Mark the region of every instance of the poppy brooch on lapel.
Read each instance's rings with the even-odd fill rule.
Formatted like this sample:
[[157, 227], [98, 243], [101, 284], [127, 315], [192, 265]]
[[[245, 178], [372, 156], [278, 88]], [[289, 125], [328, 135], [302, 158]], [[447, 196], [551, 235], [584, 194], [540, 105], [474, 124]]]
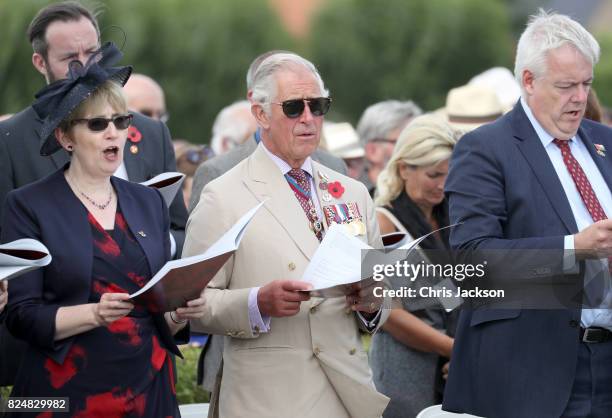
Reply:
[[134, 154], [138, 153], [139, 150], [137, 145], [136, 144], [140, 142], [142, 139], [142, 135], [140, 131], [134, 126], [132, 125], [128, 127], [128, 133], [127, 138], [132, 144], [130, 147], [130, 151], [133, 155]]
[[328, 184], [328, 190], [331, 195], [332, 196], [337, 199], [339, 199], [343, 194], [345, 190], [341, 183], [337, 181]]
[[606, 149], [604, 145], [600, 144], [594, 144], [594, 146], [596, 150], [596, 152], [599, 156], [604, 157], [606, 156]]
[[345, 190], [341, 183], [339, 181], [331, 182], [330, 183], [329, 178], [325, 173], [319, 172], [319, 178], [320, 180], [319, 185], [319, 189], [323, 191], [322, 196], [322, 200], [326, 202], [331, 202], [332, 198], [339, 199], [343, 194]]

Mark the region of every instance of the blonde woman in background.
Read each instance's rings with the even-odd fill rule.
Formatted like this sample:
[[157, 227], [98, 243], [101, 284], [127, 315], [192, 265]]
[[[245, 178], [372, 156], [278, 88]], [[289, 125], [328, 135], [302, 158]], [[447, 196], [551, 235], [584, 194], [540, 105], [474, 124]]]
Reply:
[[[377, 389], [392, 399], [383, 417], [413, 417], [426, 407], [440, 402], [442, 390], [441, 367], [451, 356], [453, 339], [445, 333], [450, 326], [450, 319], [437, 300], [425, 299], [401, 298], [396, 301], [389, 318], [383, 327], [383, 331], [373, 337], [370, 359]], [[382, 233], [403, 232], [416, 238], [448, 225], [448, 209], [444, 194], [444, 185], [448, 170], [449, 158], [459, 135], [439, 115], [427, 114], [416, 118], [401, 132], [390, 160], [378, 178], [376, 203], [378, 220]], [[443, 264], [450, 261], [448, 238], [448, 230], [441, 230], [422, 242], [420, 248], [431, 252], [417, 254], [418, 260]], [[391, 280], [391, 286], [395, 289], [410, 283], [404, 279], [396, 278]], [[422, 285], [417, 278], [416, 286]]]

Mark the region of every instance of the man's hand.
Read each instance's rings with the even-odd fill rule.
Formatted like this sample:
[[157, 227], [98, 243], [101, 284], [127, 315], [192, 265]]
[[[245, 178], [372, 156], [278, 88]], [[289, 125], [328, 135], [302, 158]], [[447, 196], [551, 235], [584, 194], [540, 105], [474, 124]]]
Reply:
[[444, 364], [442, 368], [442, 378], [445, 380], [449, 379], [448, 378], [449, 369], [450, 365], [450, 361]]
[[0, 281], [0, 312], [2, 312], [8, 301], [8, 282], [6, 281]]
[[309, 300], [310, 296], [306, 293], [298, 292], [300, 290], [308, 290], [312, 287], [310, 283], [294, 280], [275, 280], [260, 288], [257, 297], [257, 303], [262, 316], [278, 317], [293, 316], [299, 312], [301, 302]]
[[612, 219], [607, 219], [596, 222], [578, 233], [574, 235], [574, 244], [576, 255], [580, 258], [606, 258], [612, 255]]
[[358, 283], [351, 285], [351, 293], [346, 296], [346, 300], [347, 306], [350, 306], [353, 311], [359, 311], [372, 314], [377, 312], [382, 307], [383, 298], [374, 296], [374, 288], [382, 286], [380, 282], [373, 282], [364, 287], [361, 283]]

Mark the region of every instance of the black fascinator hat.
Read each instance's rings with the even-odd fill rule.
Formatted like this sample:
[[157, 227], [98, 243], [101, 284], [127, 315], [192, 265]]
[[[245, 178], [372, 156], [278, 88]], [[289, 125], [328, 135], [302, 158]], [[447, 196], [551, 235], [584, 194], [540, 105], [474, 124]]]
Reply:
[[85, 65], [78, 61], [72, 61], [69, 65], [69, 70], [67, 78], [56, 81], [48, 85], [36, 94], [36, 99], [32, 106], [40, 118], [44, 120], [40, 133], [44, 141], [40, 150], [40, 155], [47, 156], [52, 154], [61, 148], [55, 137], [54, 132], [61, 122], [67, 118], [91, 93], [107, 81], [112, 80], [124, 87], [131, 74], [132, 66], [113, 67], [123, 56], [120, 50], [111, 42], [107, 42], [89, 58]]

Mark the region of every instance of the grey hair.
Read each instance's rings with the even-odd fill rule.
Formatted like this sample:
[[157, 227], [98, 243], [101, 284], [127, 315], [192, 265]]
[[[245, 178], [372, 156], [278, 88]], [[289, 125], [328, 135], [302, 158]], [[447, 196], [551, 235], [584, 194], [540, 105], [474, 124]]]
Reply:
[[254, 76], [256, 71], [264, 60], [270, 56], [276, 54], [280, 53], [284, 53], [291, 54], [291, 51], [281, 50], [270, 50], [259, 55], [252, 61], [248, 69], [246, 76], [246, 82], [247, 92], [252, 90], [253, 86]]
[[598, 62], [600, 54], [600, 46], [596, 40], [581, 24], [567, 16], [554, 13], [549, 13], [540, 8], [538, 14], [531, 16], [525, 30], [522, 34], [518, 43], [515, 61], [514, 75], [520, 86], [524, 97], [525, 93], [522, 81], [522, 75], [525, 70], [531, 71], [536, 78], [543, 76], [546, 71], [546, 58], [549, 51], [556, 49], [565, 45], [570, 45], [583, 55], [593, 66]]
[[366, 108], [359, 121], [357, 127], [357, 132], [362, 146], [375, 139], [384, 139], [392, 131], [404, 126], [413, 118], [422, 114], [422, 110], [412, 101], [387, 100], [372, 105]]
[[276, 96], [277, 92], [276, 73], [283, 71], [293, 71], [300, 67], [309, 71], [315, 78], [319, 87], [321, 97], [328, 97], [329, 93], [325, 88], [323, 81], [316, 67], [309, 61], [296, 54], [290, 53], [278, 53], [269, 56], [262, 62], [255, 72], [253, 79], [252, 97], [252, 101], [261, 104], [266, 113], [270, 114], [270, 105], [272, 101]]
[[[211, 146], [217, 155], [221, 153], [221, 144], [224, 138], [230, 139], [232, 146], [240, 145], [252, 132], [252, 128], [255, 124], [255, 120], [251, 113], [251, 105], [249, 101], [245, 100], [241, 100], [223, 108], [216, 117], [212, 129], [212, 133]], [[253, 120], [249, 122], [243, 115], [250, 116]]]

